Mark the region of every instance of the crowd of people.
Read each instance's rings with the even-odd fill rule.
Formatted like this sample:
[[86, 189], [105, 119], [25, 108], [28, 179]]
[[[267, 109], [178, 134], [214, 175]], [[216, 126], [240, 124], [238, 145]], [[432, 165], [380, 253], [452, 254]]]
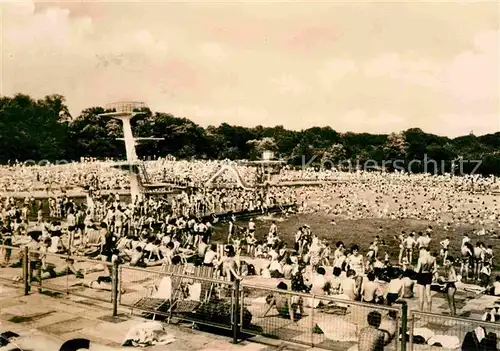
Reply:
[[[0, 167], [0, 192], [12, 193], [16, 192], [53, 191], [80, 189], [92, 186], [102, 190], [116, 190], [129, 188], [129, 179], [126, 173], [112, 166], [117, 163], [112, 160], [100, 160], [90, 158], [75, 162], [66, 162], [35, 164], [16, 162], [9, 165]], [[235, 167], [245, 183], [253, 186], [259, 182], [259, 167], [241, 162], [202, 160], [176, 160], [171, 157], [143, 161], [150, 182], [186, 186], [201, 187], [224, 165], [230, 163]], [[276, 183], [287, 181], [331, 180], [334, 176], [332, 172], [317, 172], [310, 169], [298, 170], [285, 168], [279, 172], [271, 175], [271, 182]], [[227, 172], [217, 177], [216, 184], [238, 185], [231, 173]]]
[[30, 192], [43, 191], [59, 193], [64, 191], [92, 186], [96, 186], [100, 189], [115, 190], [128, 188], [129, 184], [128, 176], [123, 172], [118, 169], [111, 167], [114, 162], [110, 160], [102, 161], [98, 161], [94, 159], [89, 159], [82, 162], [62, 162], [59, 164], [45, 164], [33, 165], [19, 162], [6, 166], [0, 166], [0, 193], [12, 194]]
[[[432, 311], [432, 289], [445, 293], [451, 316], [458, 314], [455, 302], [457, 288], [500, 297], [500, 279], [494, 277], [495, 257], [494, 246], [484, 244], [483, 237], [494, 237], [500, 224], [499, 204], [491, 193], [498, 189], [494, 178], [415, 175], [400, 173], [353, 172], [283, 170], [277, 175], [282, 181], [299, 180], [338, 180], [340, 176], [344, 182], [327, 182], [318, 186], [271, 186], [252, 189], [238, 188], [206, 188], [200, 185], [221, 166], [215, 161], [179, 161], [161, 159], [145, 163], [147, 171], [156, 181], [190, 185], [189, 189], [174, 196], [161, 195], [127, 201], [116, 194], [101, 194], [100, 190], [128, 188], [126, 173], [111, 167], [112, 160], [104, 162], [93, 160], [61, 166], [25, 166], [18, 164], [4, 168], [0, 182], [3, 190], [33, 190], [36, 184], [49, 182], [54, 189], [63, 190], [52, 195], [47, 204], [30, 196], [22, 200], [5, 195], [0, 202], [0, 226], [2, 241], [5, 245], [28, 246], [36, 255], [32, 258], [41, 264], [34, 266], [40, 279], [56, 274], [47, 262], [48, 253], [66, 253], [142, 267], [173, 265], [191, 263], [214, 268], [222, 278], [229, 280], [255, 275], [265, 278], [280, 278], [279, 289], [335, 296], [345, 300], [391, 305], [418, 299], [417, 309]], [[303, 225], [294, 233], [282, 232], [277, 221], [272, 222], [264, 235], [256, 235], [258, 226], [253, 216], [244, 224], [236, 220], [235, 213], [243, 212], [265, 215], [276, 207], [285, 218], [295, 211], [306, 214], [321, 213], [330, 217], [332, 226], [341, 219], [354, 220], [371, 218], [396, 220], [409, 219], [427, 221], [450, 235], [436, 243], [431, 225], [418, 232], [401, 230], [401, 234], [394, 238], [385, 237], [383, 231], [369, 244], [362, 242], [348, 246], [343, 239], [336, 242], [316, 235], [308, 225]], [[320, 304], [320, 298], [313, 303], [285, 295], [274, 294], [268, 298], [268, 311], [275, 307], [279, 313], [293, 320], [302, 317], [304, 304]], [[65, 195], [64, 190], [72, 187], [92, 187], [85, 204]], [[449, 244], [456, 239], [455, 227], [463, 224], [473, 226], [477, 230], [463, 236], [458, 249]], [[256, 175], [253, 167], [245, 166], [238, 171], [246, 180]], [[399, 244], [399, 253], [393, 256], [385, 243], [392, 240]], [[12, 264], [11, 250], [3, 249], [4, 265]], [[225, 231], [218, 243], [212, 239], [215, 229]], [[227, 223], [218, 223], [220, 214], [226, 214]], [[219, 181], [230, 182], [223, 175]], [[488, 313], [486, 319], [497, 318]], [[85, 274], [75, 270], [78, 277]]]

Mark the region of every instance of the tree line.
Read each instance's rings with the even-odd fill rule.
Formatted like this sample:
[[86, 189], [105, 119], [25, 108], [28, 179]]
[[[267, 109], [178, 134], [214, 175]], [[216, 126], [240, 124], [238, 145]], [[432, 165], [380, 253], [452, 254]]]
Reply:
[[[479, 136], [473, 134], [452, 138], [426, 133], [417, 127], [393, 134], [340, 133], [329, 127], [314, 127], [300, 131], [288, 130], [282, 126], [268, 127], [258, 126], [250, 128], [223, 123], [218, 126], [201, 127], [189, 119], [177, 117], [168, 113], [154, 112], [144, 107], [141, 115], [133, 120], [132, 126], [135, 136], [165, 138], [161, 141], [145, 141], [136, 146], [139, 157], [163, 157], [170, 155], [178, 158], [217, 159], [259, 159], [263, 150], [274, 151], [278, 156], [292, 165], [337, 166], [343, 167], [350, 163], [359, 165], [371, 160], [372, 164], [383, 165], [390, 170], [392, 166], [386, 160], [400, 160], [400, 164], [407, 165], [413, 160], [436, 160], [425, 167], [414, 162], [411, 171], [416, 172], [452, 172], [460, 162], [463, 173], [471, 172], [476, 166], [471, 160], [482, 161], [476, 172], [486, 175], [500, 173], [500, 132]], [[115, 140], [123, 136], [121, 122], [97, 116], [107, 111], [101, 107], [91, 107], [84, 110], [77, 117], [71, 118], [63, 96], [55, 94], [37, 100], [27, 95], [19, 94], [12, 97], [0, 97], [0, 162], [4, 164], [15, 161], [36, 161], [79, 160], [83, 157], [108, 158], [125, 158], [124, 141]]]

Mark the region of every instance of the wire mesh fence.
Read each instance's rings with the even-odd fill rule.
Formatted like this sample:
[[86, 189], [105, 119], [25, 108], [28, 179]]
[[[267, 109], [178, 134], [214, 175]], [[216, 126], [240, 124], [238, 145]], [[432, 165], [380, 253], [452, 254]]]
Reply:
[[171, 321], [190, 321], [199, 326], [205, 325], [232, 330], [235, 339], [251, 335], [259, 335], [331, 350], [348, 350], [367, 349], [365, 343], [369, 343], [374, 332], [384, 336], [384, 350], [403, 350], [474, 349], [472, 345], [478, 345], [483, 349], [497, 349], [500, 326], [500, 305], [484, 306], [484, 314], [470, 319], [414, 311], [406, 318], [406, 305], [386, 306], [352, 301], [330, 296], [297, 293], [284, 289], [277, 289], [237, 282], [228, 282], [221, 279], [213, 268], [188, 264], [141, 268], [90, 259], [84, 257], [44, 253], [5, 245], [0, 247], [1, 259], [0, 279], [15, 282], [25, 287], [25, 293], [40, 291], [52, 291], [100, 301], [113, 303], [113, 316], [118, 305], [140, 312], [146, 317]]
[[142, 311], [144, 317], [159, 319], [164, 319], [170, 322], [174, 320], [179, 321], [189, 321], [205, 325], [231, 330], [234, 321], [235, 293], [233, 283], [220, 280], [215, 278], [213, 269], [208, 267], [197, 267], [189, 265], [165, 265], [154, 271], [147, 269], [124, 266], [120, 268], [120, 305], [135, 310]]
[[313, 311], [305, 302], [311, 295], [295, 293], [290, 291], [273, 289], [247, 284], [242, 284], [241, 296], [239, 301], [244, 310], [248, 310], [252, 317], [250, 325], [245, 321], [245, 316], [240, 316], [241, 331], [244, 333], [262, 335], [266, 337], [280, 339], [309, 345], [313, 344], [312, 336], [313, 322]]
[[377, 329], [382, 331], [383, 338], [384, 350], [400, 350], [400, 337], [402, 317], [402, 312], [400, 307], [390, 307], [378, 304], [344, 300], [328, 296], [315, 296], [307, 301], [313, 312], [313, 344], [318, 347], [336, 350], [338, 349], [355, 350], [359, 344], [364, 343], [374, 327], [369, 324], [374, 323], [378, 325]]
[[347, 350], [351, 348], [356, 349], [363, 328], [368, 327], [368, 317], [370, 313], [379, 318], [380, 329], [384, 331], [385, 350], [398, 350], [399, 332], [401, 317], [400, 309], [377, 305], [343, 300], [328, 296], [320, 296], [298, 293], [287, 290], [276, 289], [246, 284], [242, 284], [240, 303], [253, 316], [250, 325], [245, 321], [245, 316], [241, 314], [242, 333], [257, 334], [272, 338], [334, 350]]
[[6, 245], [0, 245], [0, 278], [1, 280], [16, 284], [21, 284], [23, 280], [23, 259], [24, 255], [23, 248]]
[[105, 302], [112, 302], [112, 278], [113, 266], [111, 263], [97, 260], [92, 260], [82, 257], [38, 252], [36, 256], [32, 252], [29, 256], [33, 270], [33, 274], [36, 278], [31, 281], [32, 286], [36, 287], [41, 291], [51, 291], [73, 295]]
[[448, 349], [475, 350], [497, 350], [499, 345], [500, 325], [493, 322], [500, 306], [494, 306], [482, 316], [489, 321], [460, 318], [416, 311], [412, 311], [409, 320], [409, 333], [408, 337], [409, 345], [408, 350], [411, 351]]
[[[119, 284], [121, 293], [119, 297], [119, 301], [120, 305], [132, 308], [134, 308], [136, 303], [142, 299], [152, 296], [157, 289], [162, 277], [159, 267], [144, 269], [146, 268], [140, 268], [128, 266], [121, 266], [119, 272]], [[161, 297], [161, 291], [157, 295]]]

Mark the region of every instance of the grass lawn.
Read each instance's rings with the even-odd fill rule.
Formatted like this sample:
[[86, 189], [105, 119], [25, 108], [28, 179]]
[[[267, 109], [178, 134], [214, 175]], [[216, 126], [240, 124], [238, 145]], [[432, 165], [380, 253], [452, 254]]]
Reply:
[[[354, 243], [360, 246], [362, 253], [366, 254], [370, 244], [378, 234], [385, 242], [386, 246], [379, 247], [379, 257], [383, 257], [384, 253], [389, 252], [391, 263], [397, 264], [399, 249], [399, 243], [393, 238], [404, 230], [408, 233], [412, 231], [418, 232], [423, 231], [431, 224], [433, 228], [431, 250], [439, 251], [441, 247], [439, 242], [449, 236], [451, 241], [450, 248], [450, 255], [459, 259], [461, 242], [464, 233], [469, 233], [473, 243], [480, 241], [493, 246], [495, 253], [500, 246], [500, 239], [487, 236], [476, 236], [477, 227], [464, 224], [454, 226], [447, 231], [431, 222], [419, 220], [363, 219], [355, 220], [336, 219], [336, 225], [331, 224], [332, 216], [321, 212], [309, 214], [295, 214], [281, 222], [277, 221], [280, 237], [292, 248], [294, 240], [294, 235], [300, 226], [308, 224], [314, 234], [318, 235], [320, 239], [326, 239], [333, 247], [338, 240], [342, 240], [348, 247]], [[260, 241], [267, 233], [272, 220], [262, 220], [256, 219], [256, 236]], [[222, 223], [216, 226], [213, 240], [220, 242], [225, 242], [227, 235], [228, 223]], [[247, 226], [247, 222], [236, 222], [241, 226]], [[279, 215], [275, 217], [279, 221]]]

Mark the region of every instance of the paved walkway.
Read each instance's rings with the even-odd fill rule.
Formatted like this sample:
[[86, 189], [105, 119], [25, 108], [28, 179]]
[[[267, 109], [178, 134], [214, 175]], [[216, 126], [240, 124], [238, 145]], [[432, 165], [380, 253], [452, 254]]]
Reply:
[[[75, 338], [85, 338], [91, 341], [93, 350], [142, 350], [138, 348], [124, 348], [120, 346], [129, 328], [145, 320], [131, 315], [125, 311], [121, 311], [118, 317], [113, 318], [108, 305], [99, 303], [89, 304], [87, 300], [65, 297], [53, 297], [35, 293], [25, 297], [20, 289], [0, 284], [0, 332], [11, 331], [30, 338], [37, 346], [32, 351], [46, 350], [50, 349], [56, 351], [65, 341]], [[231, 338], [194, 330], [187, 327], [172, 325], [164, 325], [167, 333], [175, 337], [175, 341], [165, 346], [150, 347], [146, 350], [207, 351], [235, 350], [244, 351], [270, 351], [274, 349], [296, 351], [303, 351], [307, 348], [264, 339], [259, 342], [244, 341], [234, 346], [231, 342]], [[0, 350], [10, 350], [9, 346], [4, 347], [0, 346]]]

